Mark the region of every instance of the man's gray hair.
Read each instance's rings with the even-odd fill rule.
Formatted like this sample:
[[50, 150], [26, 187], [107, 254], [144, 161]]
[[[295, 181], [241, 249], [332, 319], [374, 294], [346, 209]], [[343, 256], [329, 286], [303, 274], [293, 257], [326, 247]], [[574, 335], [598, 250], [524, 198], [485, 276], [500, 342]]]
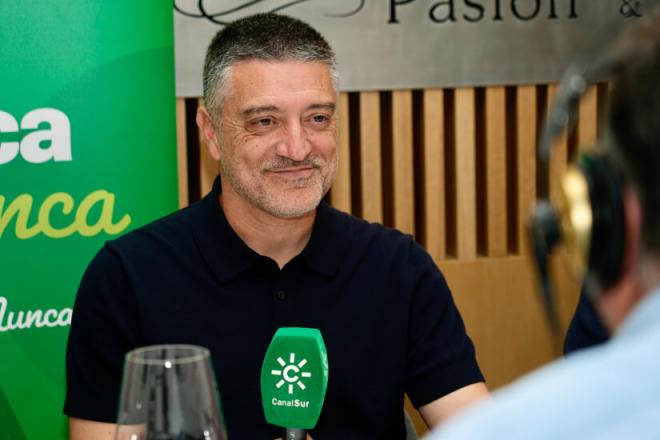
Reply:
[[212, 40], [207, 50], [204, 67], [203, 76], [204, 103], [216, 123], [227, 91], [225, 89], [233, 65], [239, 61], [254, 60], [277, 61], [292, 60], [306, 62], [318, 62], [326, 64], [329, 68], [333, 85], [336, 92], [338, 88], [338, 76], [335, 55], [329, 44], [320, 33], [303, 21], [287, 16], [270, 13], [264, 13], [246, 17], [233, 22], [218, 32]]

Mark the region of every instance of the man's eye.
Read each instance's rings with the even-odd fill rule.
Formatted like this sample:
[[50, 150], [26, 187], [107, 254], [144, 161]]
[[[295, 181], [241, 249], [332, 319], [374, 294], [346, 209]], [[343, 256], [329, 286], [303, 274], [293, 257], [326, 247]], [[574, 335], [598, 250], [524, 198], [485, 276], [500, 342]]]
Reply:
[[325, 115], [315, 115], [312, 117], [312, 121], [316, 123], [323, 123], [329, 120], [329, 119], [330, 118]]
[[261, 117], [253, 119], [249, 123], [249, 128], [256, 132], [266, 132], [273, 129], [277, 126], [277, 121], [270, 117]]

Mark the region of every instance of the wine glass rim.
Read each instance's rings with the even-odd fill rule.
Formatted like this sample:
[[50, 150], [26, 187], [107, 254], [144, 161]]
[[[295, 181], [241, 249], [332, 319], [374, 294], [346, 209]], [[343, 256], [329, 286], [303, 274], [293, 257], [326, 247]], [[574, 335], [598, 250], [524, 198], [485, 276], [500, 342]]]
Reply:
[[[145, 365], [163, 365], [169, 362], [178, 365], [191, 363], [200, 361], [208, 358], [210, 354], [209, 350], [201, 346], [189, 344], [160, 344], [141, 347], [136, 348], [127, 352], [126, 357], [127, 362]], [[141, 354], [161, 350], [191, 350], [192, 354], [182, 357], [165, 357], [158, 359], [149, 359], [140, 356]]]

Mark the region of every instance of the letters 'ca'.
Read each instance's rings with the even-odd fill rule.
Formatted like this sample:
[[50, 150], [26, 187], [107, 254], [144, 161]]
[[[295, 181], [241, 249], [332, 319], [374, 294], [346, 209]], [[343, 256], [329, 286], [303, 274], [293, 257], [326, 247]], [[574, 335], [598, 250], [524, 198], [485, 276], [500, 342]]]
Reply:
[[[12, 162], [19, 154], [29, 163], [43, 163], [50, 160], [59, 161], [71, 161], [71, 132], [69, 119], [62, 111], [52, 108], [39, 108], [26, 113], [21, 120], [20, 127], [16, 119], [10, 114], [0, 110], [0, 134], [8, 135], [14, 133], [28, 132], [20, 140], [0, 141], [0, 165]], [[48, 124], [49, 128], [44, 128], [44, 124]]]

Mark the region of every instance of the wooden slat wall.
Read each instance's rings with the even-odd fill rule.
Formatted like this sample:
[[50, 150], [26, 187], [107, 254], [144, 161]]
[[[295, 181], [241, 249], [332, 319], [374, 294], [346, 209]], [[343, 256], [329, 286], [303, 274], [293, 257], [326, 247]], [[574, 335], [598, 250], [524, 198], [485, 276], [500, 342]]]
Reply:
[[357, 129], [359, 133], [360, 173], [360, 202], [361, 210], [353, 213], [369, 221], [376, 222], [383, 222], [382, 183], [382, 169], [381, 164], [382, 160], [381, 141], [380, 108], [380, 96], [378, 92], [364, 92], [359, 94], [359, 125]]
[[487, 237], [486, 256], [491, 257], [502, 257], [508, 254], [507, 231], [507, 220], [506, 175], [507, 171], [506, 126], [507, 111], [506, 106], [506, 91], [504, 87], [491, 87], [486, 90], [485, 99], [485, 139], [486, 205], [485, 210], [487, 229]]
[[338, 160], [341, 165], [338, 169], [337, 176], [330, 195], [330, 202], [336, 208], [346, 212], [351, 212], [352, 207], [351, 184], [351, 176], [350, 172], [351, 168], [350, 141], [350, 115], [348, 94], [344, 93], [340, 96], [338, 120]]
[[578, 135], [578, 144], [581, 149], [587, 147], [593, 147], [597, 139], [598, 115], [598, 105], [597, 98], [598, 100], [597, 86], [596, 85], [590, 87], [580, 103], [579, 110], [580, 117], [577, 131]]
[[185, 101], [182, 99], [178, 99], [176, 103], [176, 109], [177, 117], [176, 121], [177, 139], [177, 167], [178, 179], [179, 201], [179, 207], [186, 207], [189, 203], [188, 167], [187, 122], [185, 116]]
[[392, 169], [393, 222], [394, 226], [403, 232], [411, 234], [415, 234], [415, 214], [413, 144], [413, 118], [412, 91], [393, 91], [392, 96], [392, 122], [391, 126], [392, 146]]
[[[553, 152], [550, 158], [549, 169], [550, 176], [561, 176], [566, 169], [566, 166], [569, 159], [568, 142], [568, 137], [566, 133], [562, 133], [561, 136], [556, 139], [552, 147]], [[549, 186], [551, 202], [552, 201], [556, 203], [558, 200], [558, 184], [555, 179]], [[549, 111], [552, 104], [552, 97], [554, 97], [557, 92], [558, 88], [555, 84], [548, 87], [548, 98], [546, 111]]]
[[516, 111], [516, 165], [515, 170], [509, 171], [516, 174], [517, 178], [515, 191], [517, 195], [517, 215], [516, 224], [517, 236], [515, 248], [518, 254], [529, 255], [530, 251], [528, 240], [527, 223], [530, 216], [533, 204], [536, 199], [536, 160], [537, 122], [537, 86], [522, 86], [517, 88]]
[[[333, 206], [374, 222], [381, 222], [411, 234], [428, 250], [444, 272], [477, 349], [477, 356], [491, 388], [496, 388], [549, 361], [558, 354], [558, 349], [547, 328], [538, 292], [535, 268], [530, 257], [527, 229], [528, 219], [537, 196], [549, 193], [551, 199], [557, 198], [553, 183], [565, 169], [570, 156], [597, 141], [598, 119], [608, 95], [606, 84], [593, 87], [582, 99], [576, 133], [557, 139], [549, 165], [539, 165], [536, 154], [536, 142], [543, 120], [558, 87], [551, 85], [360, 92], [340, 93], [338, 151], [340, 163], [337, 180], [328, 197]], [[206, 143], [188, 121], [195, 102], [180, 99], [177, 104], [179, 137], [181, 204], [193, 202], [195, 197], [187, 198], [187, 188], [199, 188], [201, 196], [208, 191], [218, 168], [208, 155]], [[575, 307], [579, 286], [572, 278], [562, 256], [553, 256], [553, 272], [564, 329]], [[198, 161], [187, 166], [190, 173], [185, 173], [187, 160]]]
[[438, 262], [446, 257], [446, 224], [445, 215], [446, 207], [445, 184], [445, 133], [444, 92], [441, 88], [423, 91], [423, 132], [421, 140], [423, 167], [418, 167], [422, 174], [419, 180], [424, 183], [418, 190], [423, 196], [422, 200], [423, 206], [423, 218], [424, 244], [431, 255]]
[[455, 90], [454, 125], [455, 139], [454, 148], [454, 161], [451, 165], [454, 171], [455, 177], [454, 187], [456, 192], [454, 199], [456, 204], [455, 220], [456, 230], [456, 255], [458, 259], [469, 260], [476, 258], [477, 254], [477, 215], [476, 156], [476, 129], [475, 90], [471, 88], [460, 88]]

